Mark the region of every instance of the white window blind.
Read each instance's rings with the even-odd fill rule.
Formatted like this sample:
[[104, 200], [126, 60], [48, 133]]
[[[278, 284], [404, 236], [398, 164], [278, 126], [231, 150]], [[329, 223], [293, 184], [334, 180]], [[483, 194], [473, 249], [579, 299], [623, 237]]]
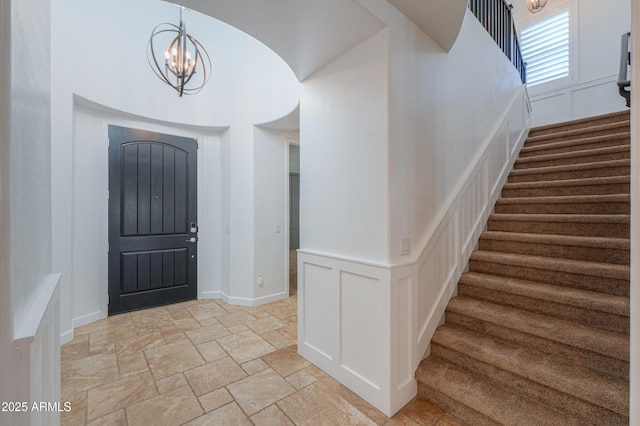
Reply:
[[521, 46], [523, 58], [527, 65], [527, 85], [531, 86], [564, 77], [569, 76], [569, 11], [568, 9], [522, 28], [521, 33]]

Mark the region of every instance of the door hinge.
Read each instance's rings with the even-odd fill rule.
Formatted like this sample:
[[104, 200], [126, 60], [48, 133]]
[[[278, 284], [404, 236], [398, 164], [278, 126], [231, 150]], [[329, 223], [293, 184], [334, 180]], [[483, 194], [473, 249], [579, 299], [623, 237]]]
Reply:
[[110, 296], [108, 293], [107, 298], [107, 305], [111, 304], [110, 303]]
[[110, 250], [110, 245], [108, 242], [106, 246], [107, 246], [107, 252], [111, 251]]

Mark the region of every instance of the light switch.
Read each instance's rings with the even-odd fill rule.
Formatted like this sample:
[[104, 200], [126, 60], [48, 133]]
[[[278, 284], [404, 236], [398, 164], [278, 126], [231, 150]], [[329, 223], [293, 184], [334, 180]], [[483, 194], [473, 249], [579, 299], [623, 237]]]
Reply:
[[403, 238], [401, 244], [401, 256], [405, 256], [410, 254], [411, 239], [409, 238]]

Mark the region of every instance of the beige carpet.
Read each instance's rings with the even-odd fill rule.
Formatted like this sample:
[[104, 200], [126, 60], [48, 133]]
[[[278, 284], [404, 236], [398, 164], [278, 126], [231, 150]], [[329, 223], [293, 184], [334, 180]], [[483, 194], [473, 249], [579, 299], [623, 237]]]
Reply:
[[471, 255], [468, 272], [460, 279], [458, 296], [450, 301], [446, 314], [446, 323], [435, 332], [430, 355], [418, 368], [419, 394], [468, 424], [547, 425], [628, 425], [629, 390], [628, 373], [629, 369], [630, 155], [629, 112], [624, 112], [532, 129], [479, 243], [479, 249]]

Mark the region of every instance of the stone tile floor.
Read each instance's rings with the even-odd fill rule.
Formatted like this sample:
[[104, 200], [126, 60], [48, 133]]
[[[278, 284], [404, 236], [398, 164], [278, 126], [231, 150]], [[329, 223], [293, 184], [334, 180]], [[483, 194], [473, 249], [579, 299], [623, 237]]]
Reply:
[[461, 425], [433, 404], [417, 397], [391, 419], [297, 354], [297, 301], [294, 295], [288, 299], [256, 307], [231, 306], [220, 300], [194, 301], [113, 316], [76, 329], [74, 339], [62, 347], [62, 401], [70, 401], [72, 410], [62, 414], [61, 423], [65, 425], [268, 425]]

